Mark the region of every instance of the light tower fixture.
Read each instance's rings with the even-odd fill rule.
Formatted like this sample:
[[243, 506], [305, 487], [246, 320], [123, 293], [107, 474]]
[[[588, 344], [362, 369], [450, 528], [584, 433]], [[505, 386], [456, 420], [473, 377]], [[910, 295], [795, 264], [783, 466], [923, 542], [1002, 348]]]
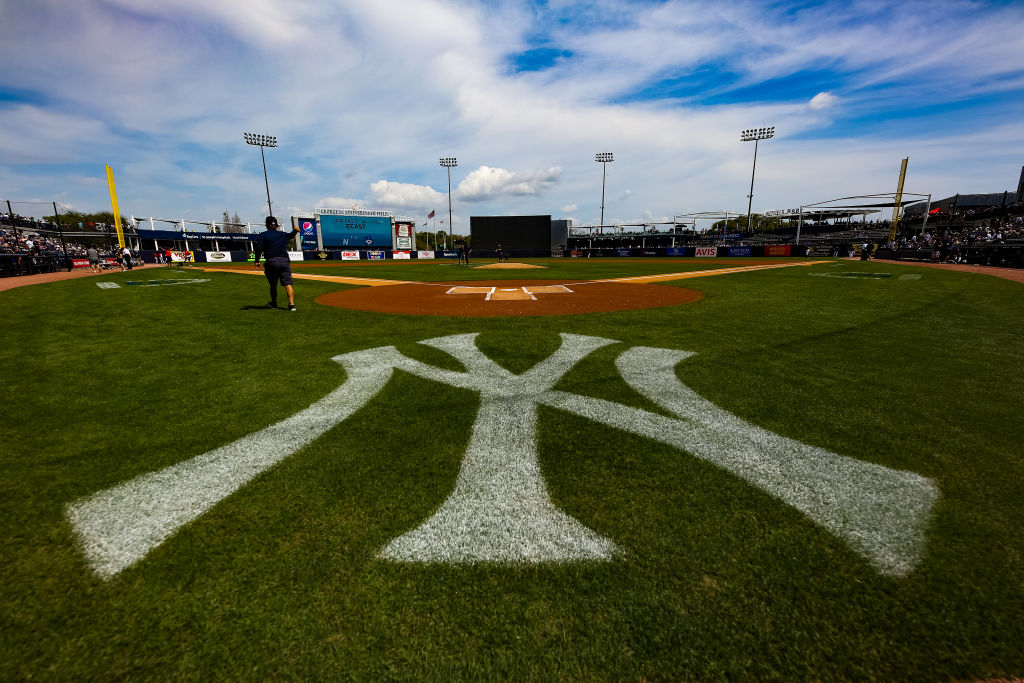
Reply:
[[252, 145], [260, 147], [266, 186], [269, 216], [273, 217], [272, 207], [269, 190], [269, 183], [266, 170], [265, 157], [263, 150], [264, 147], [268, 147], [277, 148], [277, 137], [263, 134], [243, 133], [243, 136], [246, 143]]
[[[453, 240], [454, 238], [452, 219], [451, 184], [450, 169], [453, 167], [457, 167], [457, 159], [453, 157], [446, 157], [439, 160], [440, 166], [447, 168], [448, 184], [449, 221], [449, 228], [448, 233], [453, 235]], [[445, 243], [447, 249], [447, 240], [446, 238]]]
[[775, 128], [772, 126], [745, 130], [741, 132], [741, 141], [755, 141], [755, 147], [750, 192], [748, 196], [747, 231], [749, 234], [751, 227], [751, 212], [754, 181], [754, 176], [756, 169], [757, 145], [760, 140], [764, 140], [771, 139], [774, 135]]
[[600, 226], [603, 231], [604, 219], [605, 197], [606, 164], [614, 161], [613, 157], [613, 153], [607, 152], [603, 153], [597, 153], [595, 156], [595, 161], [602, 164], [603, 169], [602, 178], [602, 187], [601, 212]]

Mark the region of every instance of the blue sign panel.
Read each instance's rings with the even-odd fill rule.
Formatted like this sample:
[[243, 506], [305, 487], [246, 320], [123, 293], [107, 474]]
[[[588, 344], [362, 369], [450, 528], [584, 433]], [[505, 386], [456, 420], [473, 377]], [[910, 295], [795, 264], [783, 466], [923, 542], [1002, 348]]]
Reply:
[[752, 248], [749, 246], [742, 247], [728, 247], [728, 256], [735, 257], [747, 257], [752, 256]]
[[303, 250], [317, 250], [318, 246], [316, 234], [317, 222], [316, 218], [298, 218], [298, 224], [301, 240], [301, 245]]
[[666, 256], [686, 256], [686, 247], [671, 247], [666, 249]]
[[385, 247], [390, 249], [392, 244], [391, 217], [332, 215], [320, 215], [320, 226], [324, 247]]
[[616, 249], [616, 256], [623, 257], [627, 257], [631, 256], [631, 250], [627, 249]]
[[386, 257], [386, 252], [382, 250], [371, 250], [366, 252], [368, 260], [384, 260]]

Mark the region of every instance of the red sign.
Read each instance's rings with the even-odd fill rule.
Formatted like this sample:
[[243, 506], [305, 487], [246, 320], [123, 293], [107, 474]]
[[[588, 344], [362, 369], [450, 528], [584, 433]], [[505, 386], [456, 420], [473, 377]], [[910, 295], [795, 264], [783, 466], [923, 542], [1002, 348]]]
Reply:
[[764, 256], [791, 256], [791, 245], [765, 245], [764, 250]]
[[695, 251], [695, 257], [713, 257], [717, 256], [717, 247], [697, 247]]

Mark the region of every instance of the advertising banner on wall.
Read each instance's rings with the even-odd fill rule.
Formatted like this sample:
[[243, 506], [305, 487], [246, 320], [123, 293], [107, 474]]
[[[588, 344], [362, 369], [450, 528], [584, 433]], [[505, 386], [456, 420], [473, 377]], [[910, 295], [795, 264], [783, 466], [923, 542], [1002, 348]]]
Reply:
[[632, 252], [630, 249], [616, 249], [616, 256], [621, 257], [627, 257], [631, 256]]
[[298, 227], [300, 232], [301, 246], [302, 250], [314, 250], [318, 249], [317, 236], [316, 237], [317, 220], [314, 218], [299, 218], [298, 221]]
[[666, 249], [666, 256], [686, 256], [686, 247], [670, 247]]
[[411, 255], [409, 251], [392, 251], [392, 258], [395, 259], [406, 260], [411, 259]]
[[697, 247], [695, 250], [695, 257], [717, 257], [717, 247]]
[[360, 252], [355, 250], [345, 250], [341, 252], [342, 260], [347, 261], [356, 261], [360, 260]]
[[791, 245], [764, 245], [764, 256], [789, 256], [791, 251]]
[[403, 222], [395, 221], [394, 229], [393, 249], [400, 250], [411, 250], [414, 246], [414, 232], [413, 225], [408, 222]]
[[299, 251], [288, 251], [287, 253], [291, 261], [300, 261], [304, 260], [303, 252]]
[[748, 246], [743, 246], [741, 247], [729, 247], [727, 252], [728, 256], [733, 257], [747, 257], [752, 256], [752, 247]]
[[231, 262], [232, 260], [230, 252], [214, 251], [207, 251], [205, 255], [207, 262]]
[[367, 252], [367, 258], [370, 260], [386, 260], [386, 252], [382, 250], [371, 250]]
[[171, 251], [170, 254], [172, 262], [186, 262], [191, 263], [194, 259], [194, 255], [192, 251]]
[[428, 250], [422, 250], [418, 251], [416, 255], [418, 259], [434, 259], [435, 255], [434, 251]]

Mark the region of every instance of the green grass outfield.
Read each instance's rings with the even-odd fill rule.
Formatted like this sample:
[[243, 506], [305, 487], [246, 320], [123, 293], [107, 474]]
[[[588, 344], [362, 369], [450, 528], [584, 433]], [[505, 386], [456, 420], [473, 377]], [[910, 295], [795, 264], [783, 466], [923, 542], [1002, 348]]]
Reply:
[[[994, 277], [889, 264], [827, 261], [819, 264], [665, 283], [700, 290], [704, 299], [677, 307], [572, 316], [453, 318], [363, 313], [315, 305], [313, 298], [345, 285], [297, 280], [298, 313], [255, 309], [268, 299], [262, 277], [160, 266], [0, 292], [0, 371], [4, 413], [0, 428], [0, 680], [501, 679], [837, 680], [938, 681], [1024, 677], [1024, 288]], [[455, 488], [482, 395], [399, 371], [363, 408], [199, 516], [127, 569], [105, 580], [92, 571], [66, 512], [70, 503], [234, 442], [308, 408], [347, 381], [336, 355], [389, 345], [426, 364], [459, 370], [459, 361], [418, 341], [475, 332], [478, 350], [517, 375], [557, 352], [562, 332], [618, 340], [585, 356], [554, 387], [669, 418], [671, 414], [627, 384], [614, 362], [637, 346], [695, 352], [675, 368], [686, 387], [747, 423], [838, 455], [929, 479], [939, 495], [926, 520], [920, 561], [903, 576], [882, 573], [848, 543], [761, 488], [673, 446], [544, 405], [538, 408], [536, 449], [553, 505], [620, 549], [611, 561], [451, 564], [394, 562], [377, 556], [383, 547], [430, 518]], [[542, 260], [549, 270], [477, 271], [446, 264], [394, 263], [315, 269], [320, 273], [437, 281], [510, 278], [574, 281], [718, 266], [714, 261]], [[207, 280], [166, 286], [128, 286], [166, 278]]]

